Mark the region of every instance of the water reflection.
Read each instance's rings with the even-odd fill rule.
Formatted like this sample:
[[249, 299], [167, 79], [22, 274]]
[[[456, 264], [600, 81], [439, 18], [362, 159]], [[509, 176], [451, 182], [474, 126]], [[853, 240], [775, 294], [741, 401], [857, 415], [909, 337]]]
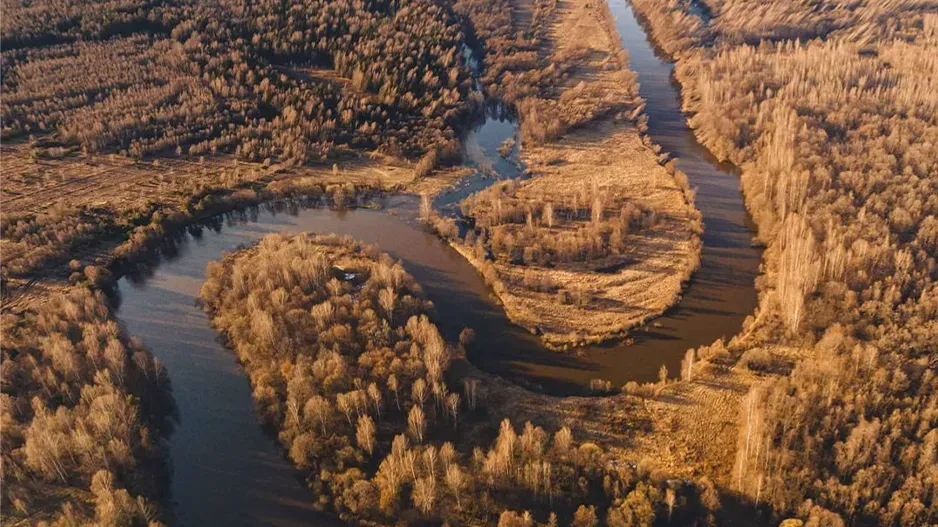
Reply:
[[[756, 300], [753, 284], [761, 253], [750, 246], [752, 230], [740, 196], [738, 179], [730, 167], [719, 166], [695, 140], [686, 124], [671, 76], [671, 66], [658, 58], [624, 0], [609, 0], [622, 40], [642, 83], [641, 94], [648, 102], [650, 134], [656, 142], [680, 159], [678, 164], [698, 189], [697, 203], [706, 223], [702, 265], [682, 302], [647, 328], [632, 333], [630, 342], [587, 347], [574, 355], [548, 352], [536, 337], [509, 322], [474, 268], [453, 249], [415, 222], [416, 197], [396, 196], [383, 200], [388, 213], [374, 210], [335, 211], [324, 208], [321, 200], [279, 202], [213, 218], [168, 238], [159, 248], [159, 257], [133, 266], [118, 285], [121, 302], [118, 315], [131, 334], [141, 337], [168, 369], [182, 421], [170, 441], [174, 470], [172, 492], [177, 525], [304, 525], [334, 522], [333, 518], [319, 514], [311, 507], [314, 499], [277, 446], [257, 425], [248, 378], [241, 372], [233, 354], [221, 345], [196, 301], [208, 262], [273, 232], [343, 233], [376, 245], [403, 261], [405, 268], [420, 282], [435, 306], [435, 318], [446, 338], [453, 341], [464, 327], [473, 327], [477, 337], [468, 357], [475, 365], [534, 389], [560, 394], [581, 393], [592, 378], [607, 379], [617, 386], [631, 380], [652, 381], [663, 363], [674, 373], [685, 350], [737, 332], [744, 317], [753, 311]], [[489, 167], [500, 177], [523, 176], [515, 151], [506, 158], [496, 154], [503, 141], [517, 133], [511, 115], [496, 107], [467, 139], [467, 159], [477, 172], [434, 204], [452, 212], [459, 200], [492, 182]]]
[[523, 165], [518, 158], [519, 138], [516, 115], [497, 102], [484, 105], [484, 119], [469, 131], [463, 142], [463, 150], [464, 164], [475, 170], [472, 174], [464, 178], [451, 188], [435, 197], [432, 205], [442, 213], [455, 216], [459, 215], [459, 203], [468, 196], [483, 189], [500, 180], [511, 179], [523, 179], [526, 175]]

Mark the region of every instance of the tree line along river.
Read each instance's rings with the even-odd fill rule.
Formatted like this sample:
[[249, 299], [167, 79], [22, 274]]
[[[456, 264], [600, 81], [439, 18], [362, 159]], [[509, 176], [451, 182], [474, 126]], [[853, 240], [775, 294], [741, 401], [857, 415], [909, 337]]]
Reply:
[[[653, 381], [662, 363], [675, 373], [685, 350], [737, 333], [745, 317], [753, 312], [757, 300], [753, 286], [762, 252], [750, 245], [753, 233], [733, 167], [718, 164], [694, 138], [681, 111], [678, 87], [671, 78], [672, 65], [655, 50], [626, 0], [609, 0], [621, 40], [639, 77], [652, 139], [675, 157], [697, 192], [696, 204], [705, 220], [701, 265], [679, 305], [632, 334], [632, 342], [581, 348], [576, 355], [548, 351], [535, 336], [510, 323], [475, 269], [456, 252], [415, 220], [417, 198], [409, 196], [388, 196], [382, 210], [332, 210], [325, 208], [262, 207], [220, 217], [198, 235], [184, 234], [172, 254], [150, 264], [144, 272], [129, 275], [119, 280], [120, 304], [117, 315], [131, 335], [140, 337], [168, 369], [181, 419], [169, 442], [172, 467], [171, 504], [174, 525], [329, 525], [339, 521], [312, 509], [313, 498], [273, 438], [262, 430], [254, 413], [250, 384], [232, 353], [224, 348], [196, 301], [208, 262], [273, 232], [309, 232], [346, 234], [379, 247], [401, 261], [435, 304], [437, 323], [446, 338], [454, 341], [462, 327], [472, 327], [477, 334], [468, 359], [480, 368], [512, 380], [528, 388], [562, 396], [581, 392], [591, 379], [606, 379], [618, 387], [628, 381]], [[465, 140], [472, 166], [488, 165], [501, 177], [516, 177], [522, 173], [497, 155], [498, 145], [518, 130], [506, 112], [492, 111]], [[436, 204], [443, 206], [496, 180], [472, 175], [450, 195], [441, 197]]]

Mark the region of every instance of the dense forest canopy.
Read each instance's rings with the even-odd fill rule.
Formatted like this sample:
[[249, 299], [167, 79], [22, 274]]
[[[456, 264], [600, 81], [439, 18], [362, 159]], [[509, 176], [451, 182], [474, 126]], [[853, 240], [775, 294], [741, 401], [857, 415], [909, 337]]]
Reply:
[[[2, 455], [3, 477], [2, 505], [6, 517], [44, 509], [61, 525], [89, 524], [118, 525], [122, 521], [153, 525], [160, 520], [160, 500], [164, 497], [163, 454], [159, 437], [172, 431], [174, 409], [167, 376], [161, 364], [139, 343], [128, 337], [110, 316], [110, 307], [103, 294], [80, 286], [67, 295], [58, 296], [31, 315], [21, 318], [4, 316], [2, 354]], [[80, 277], [84, 283], [105, 280], [106, 271], [90, 267]]]
[[742, 166], [747, 203], [758, 224], [760, 237], [769, 244], [762, 303], [744, 347], [760, 344], [795, 344], [810, 350], [789, 376], [768, 381], [750, 394], [742, 407], [743, 428], [736, 471], [736, 488], [781, 513], [794, 513], [830, 524], [924, 525], [938, 521], [938, 460], [935, 453], [938, 401], [935, 367], [938, 354], [938, 23], [938, 3], [927, 1], [798, 3], [715, 0], [704, 2], [713, 18], [701, 19], [690, 2], [677, 0], [664, 4], [635, 0], [663, 48], [679, 58], [676, 73], [684, 87], [684, 101], [697, 135], [716, 155]]
[[201, 295], [215, 325], [224, 333], [250, 375], [259, 414], [275, 430], [293, 462], [303, 470], [322, 507], [357, 525], [395, 525], [402, 521], [465, 524], [596, 526], [601, 517], [607, 525], [620, 527], [652, 524], [656, 517], [685, 521], [706, 517], [717, 504], [712, 488], [664, 478], [646, 468], [615, 464], [597, 444], [576, 442], [567, 427], [551, 433], [528, 422], [521, 432], [485, 405], [485, 387], [477, 377], [456, 375], [448, 369], [452, 346], [444, 341], [430, 318], [432, 307], [410, 275], [397, 263], [371, 246], [335, 236], [269, 235], [254, 247], [229, 255], [224, 262], [210, 264]]
[[269, 159], [299, 163], [327, 155], [336, 146], [379, 148], [394, 154], [417, 155], [431, 150], [453, 153], [457, 129], [469, 110], [471, 85], [461, 50], [463, 35], [458, 20], [445, 5], [427, 0], [346, 2], [340, 1], [242, 2], [232, 0], [196, 1], [71, 3], [54, 0], [27, 4], [5, 0], [2, 33], [4, 99], [2, 105], [3, 137], [41, 136], [58, 131], [54, 139], [92, 152], [117, 150], [138, 156], [167, 152], [194, 154], [223, 151], [254, 161]]

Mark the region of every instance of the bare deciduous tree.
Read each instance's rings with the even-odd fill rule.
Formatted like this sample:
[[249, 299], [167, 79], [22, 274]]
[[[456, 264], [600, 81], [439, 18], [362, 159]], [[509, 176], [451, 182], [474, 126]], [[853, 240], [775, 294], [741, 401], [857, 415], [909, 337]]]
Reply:
[[426, 424], [426, 419], [424, 413], [419, 406], [414, 405], [411, 409], [408, 416], [408, 428], [412, 436], [418, 443], [423, 442], [424, 432]]
[[460, 402], [460, 396], [454, 392], [447, 395], [446, 400], [446, 405], [449, 412], [453, 420], [453, 424], [454, 428], [457, 428], [458, 422], [458, 414]]
[[358, 418], [356, 429], [356, 441], [358, 445], [370, 455], [373, 453], [375, 442], [375, 437], [376, 431], [374, 422], [370, 416], [365, 415]]

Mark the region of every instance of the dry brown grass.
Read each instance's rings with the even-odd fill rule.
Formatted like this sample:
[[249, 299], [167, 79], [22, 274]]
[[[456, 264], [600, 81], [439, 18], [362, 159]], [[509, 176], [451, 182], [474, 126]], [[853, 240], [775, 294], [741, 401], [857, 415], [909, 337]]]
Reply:
[[350, 154], [330, 163], [312, 163], [297, 168], [239, 161], [228, 155], [208, 156], [200, 158], [160, 158], [150, 161], [141, 161], [115, 154], [88, 156], [71, 153], [57, 159], [33, 157], [33, 149], [27, 142], [2, 145], [3, 187], [0, 191], [4, 214], [40, 211], [58, 206], [83, 206], [108, 207], [120, 211], [154, 201], [171, 203], [188, 197], [191, 189], [200, 185], [233, 185], [255, 182], [263, 183], [310, 178], [325, 184], [351, 184], [391, 189], [405, 186], [415, 181], [413, 170], [409, 163], [386, 156]]
[[[586, 188], [598, 188], [612, 205], [630, 202], [657, 213], [657, 225], [626, 237], [624, 252], [582, 262], [559, 263], [552, 267], [522, 265], [496, 258], [497, 293], [512, 321], [541, 334], [549, 346], [559, 348], [607, 339], [657, 315], [679, 299], [681, 284], [696, 267], [699, 248], [696, 232], [698, 214], [669, 170], [659, 164], [655, 151], [644, 143], [635, 122], [617, 115], [593, 120], [556, 141], [541, 142], [525, 141], [520, 158], [535, 176], [521, 184], [512, 198], [564, 204]], [[595, 108], [609, 106], [637, 114], [641, 105], [632, 73], [628, 71], [616, 34], [611, 31], [605, 6], [582, 0], [561, 1], [553, 13], [553, 23], [540, 51], [561, 60], [576, 56], [573, 73], [551, 100], [539, 104], [539, 108], [559, 106], [569, 113], [571, 108]], [[566, 305], [556, 301], [558, 288], [591, 300]], [[480, 270], [486, 264], [465, 244], [458, 249]], [[551, 283], [551, 291], [537, 291], [522, 284], [526, 282]], [[525, 0], [518, 0], [516, 9], [523, 12]], [[573, 222], [570, 228], [584, 227], [587, 222]], [[615, 205], [609, 212], [617, 213]]]
[[[58, 157], [37, 156], [28, 142], [15, 142], [2, 145], [3, 184], [0, 193], [3, 218], [46, 213], [54, 210], [66, 215], [88, 213], [97, 218], [145, 219], [155, 209], [176, 211], [184, 209], [193, 196], [211, 189], [271, 189], [321, 187], [337, 185], [392, 191], [431, 192], [453, 183], [462, 172], [457, 169], [440, 170], [430, 178], [417, 178], [412, 163], [384, 155], [347, 152], [333, 161], [296, 167], [245, 162], [226, 155], [197, 158], [171, 157], [142, 162], [118, 154], [89, 156], [63, 150]], [[22, 277], [11, 277], [5, 285], [4, 311], [17, 311], [46, 302], [49, 295], [64, 292], [70, 270], [65, 264], [72, 258], [84, 265], [106, 265], [112, 258], [111, 252], [123, 242], [123, 237], [115, 235], [112, 229], [68, 249], [67, 259]], [[5, 264], [33, 248], [4, 237], [0, 243]]]
[[[499, 379], [487, 378], [485, 383], [488, 404], [497, 406], [514, 420], [530, 420], [543, 426], [569, 426], [579, 440], [593, 441], [610, 449], [621, 463], [649, 464], [675, 477], [697, 479], [706, 476], [720, 488], [731, 489], [741, 414], [741, 402], [752, 385], [764, 381], [767, 377], [738, 366], [728, 369], [709, 367], [702, 369], [692, 381], [672, 381], [658, 391], [657, 395], [647, 399], [626, 395], [603, 397], [556, 397], [532, 393]], [[773, 347], [769, 352], [774, 356], [801, 356], [805, 351], [793, 348]]]

